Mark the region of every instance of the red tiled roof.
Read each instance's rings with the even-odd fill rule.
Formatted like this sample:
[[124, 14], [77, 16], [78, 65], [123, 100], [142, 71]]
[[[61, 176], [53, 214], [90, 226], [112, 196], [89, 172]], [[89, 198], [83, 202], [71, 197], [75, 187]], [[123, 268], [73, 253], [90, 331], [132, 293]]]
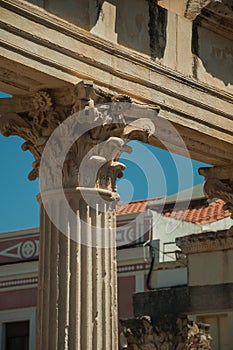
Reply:
[[[164, 216], [173, 218], [188, 222], [191, 222], [197, 224], [204, 224], [209, 223], [229, 217], [232, 214], [227, 210], [223, 209], [225, 202], [219, 199], [215, 199], [217, 200], [213, 201], [208, 205], [201, 203], [187, 207], [179, 205], [179, 208], [174, 210], [172, 209], [166, 209], [166, 207], [163, 209], [162, 214]], [[124, 203], [120, 203], [117, 209], [117, 215], [129, 214], [134, 213], [142, 212], [146, 210], [148, 204], [150, 204], [156, 200], [154, 199], [147, 200], [143, 200], [131, 202], [125, 205]]]
[[230, 216], [231, 214], [228, 210], [224, 210], [223, 207], [225, 203], [225, 202], [219, 199], [214, 200], [216, 201], [211, 202], [208, 206], [202, 205], [193, 208], [189, 208], [182, 210], [165, 210], [162, 214], [167, 217], [170, 217], [184, 221], [191, 222], [197, 224], [204, 224], [213, 222]]
[[117, 205], [117, 215], [131, 214], [136, 213], [144, 212], [146, 209], [148, 204], [150, 204], [155, 201], [159, 199], [160, 198], [153, 198], [155, 199], [139, 200], [127, 203], [121, 202]]

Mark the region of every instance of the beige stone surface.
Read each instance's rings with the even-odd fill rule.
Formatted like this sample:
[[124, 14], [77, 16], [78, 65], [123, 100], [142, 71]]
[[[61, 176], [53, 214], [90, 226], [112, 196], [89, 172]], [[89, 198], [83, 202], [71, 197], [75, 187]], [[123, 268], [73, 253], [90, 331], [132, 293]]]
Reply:
[[[143, 316], [133, 319], [120, 320], [124, 327], [124, 331], [122, 334], [122, 342], [126, 343], [126, 349], [131, 350], [169, 350], [200, 349], [211, 350], [210, 338], [211, 339], [208, 325], [200, 324], [196, 322], [189, 321], [187, 317], [183, 315], [179, 317], [176, 315], [165, 315], [159, 316], [152, 321], [150, 316]], [[195, 343], [195, 349], [193, 346]]]
[[196, 69], [197, 79], [211, 85], [218, 84], [218, 85], [222, 84], [222, 87], [227, 86], [232, 89], [232, 74], [228, 73], [233, 71], [233, 51], [232, 40], [231, 40], [211, 31], [211, 30], [201, 27], [197, 29], [199, 41], [198, 56]]
[[115, 24], [116, 20], [116, 6], [107, 2], [104, 2], [100, 11], [99, 15], [99, 19], [90, 31], [90, 32], [107, 40], [113, 43], [117, 43], [118, 35], [116, 32]]
[[158, 4], [163, 7], [172, 12], [179, 14], [181, 16], [183, 16], [184, 15], [187, 3], [187, 0], [158, 0]]
[[222, 250], [224, 251], [214, 252], [214, 254], [211, 252], [192, 254], [189, 255], [189, 279], [188, 284], [191, 286], [212, 285], [228, 283], [233, 283], [233, 273], [232, 269], [233, 259], [233, 250]]
[[[45, 68], [52, 75], [70, 82], [74, 82], [74, 76], [83, 78], [83, 74], [88, 74], [90, 79], [98, 77], [98, 73], [83, 67], [83, 73], [77, 65], [77, 61], [67, 60], [68, 51], [61, 56], [56, 51], [61, 47], [65, 48], [70, 51], [76, 51], [76, 58], [80, 57], [77, 53], [93, 59], [100, 64], [108, 64], [111, 68], [111, 59], [107, 58], [105, 48], [100, 54], [95, 50], [96, 44], [91, 45], [92, 51], [85, 50], [85, 46], [79, 44], [68, 36], [62, 34], [67, 26], [75, 33], [77, 29], [86, 28], [86, 40], [89, 32], [114, 45], [119, 49], [128, 48], [149, 59], [153, 56], [150, 47], [154, 45], [156, 50], [163, 46], [161, 40], [153, 43], [154, 38], [161, 35], [162, 31], [166, 32], [165, 45], [165, 50], [161, 57], [155, 57], [156, 61], [187, 76], [192, 76], [200, 81], [227, 91], [233, 81], [223, 85], [221, 76], [214, 77], [212, 67], [205, 67], [205, 57], [201, 57], [197, 68], [198, 57], [195, 57], [195, 53], [190, 51], [192, 40], [192, 21], [186, 19], [181, 15], [186, 1], [173, 1], [161, 2], [168, 10], [164, 23], [158, 23], [156, 19], [150, 18], [154, 10], [150, 11], [147, 3], [143, 0], [138, 0], [136, 6], [134, 1], [120, 2], [112, 0], [97, 3], [93, 0], [75, 2], [71, 0], [65, 4], [50, 1], [44, 5], [48, 13], [23, 1], [3, 0], [1, 12], [4, 19], [2, 37], [4, 44], [3, 56], [18, 62], [29, 64], [26, 53], [36, 54], [40, 52], [40, 57], [35, 68], [35, 58], [32, 67], [40, 70], [41, 58], [47, 61], [46, 65], [41, 66], [42, 72]], [[227, 19], [230, 15], [224, 17], [223, 8], [229, 9], [224, 5], [214, 1], [212, 7], [207, 6], [210, 19], [209, 24], [210, 34], [206, 33], [202, 38], [203, 29], [199, 29], [200, 35], [200, 47], [209, 48], [213, 44], [213, 53], [208, 53], [213, 59], [206, 58], [210, 66], [224, 71], [226, 76], [231, 66], [232, 55], [229, 44], [221, 49], [221, 42], [216, 35], [216, 31], [225, 35], [227, 29], [230, 35], [232, 31], [230, 23]], [[54, 35], [55, 28], [49, 30], [48, 25], [42, 25], [41, 18], [38, 23], [38, 16], [62, 26], [64, 30], [56, 28], [59, 34]], [[10, 49], [9, 44], [17, 48], [12, 56], [11, 50], [4, 54], [6, 46]], [[198, 23], [202, 26], [206, 26], [207, 18], [202, 16]], [[58, 66], [62, 62], [66, 63], [62, 69], [54, 69], [55, 61]], [[190, 7], [194, 6], [199, 0], [188, 1]], [[51, 46], [52, 42], [57, 46], [54, 53]], [[37, 45], [33, 45], [36, 37], [47, 41], [36, 40]], [[20, 8], [20, 15], [13, 12], [18, 8]], [[13, 33], [17, 36], [17, 40], [14, 44]], [[224, 60], [224, 65], [218, 62], [219, 58]], [[200, 6], [204, 7], [210, 1], [207, 1]], [[207, 39], [207, 35], [212, 35], [212, 39]], [[102, 66], [102, 76], [106, 69]], [[125, 16], [125, 13], [130, 13], [130, 16]], [[35, 36], [30, 39], [30, 33]], [[104, 82], [109, 84], [109, 78]], [[62, 16], [63, 20], [55, 15]], [[197, 75], [196, 69], [200, 69]], [[106, 49], [109, 44], [105, 43]], [[6, 11], [7, 7], [11, 11]], [[26, 29], [30, 27], [30, 32]], [[174, 11], [177, 6], [178, 10]], [[219, 15], [219, 19], [215, 18]]]

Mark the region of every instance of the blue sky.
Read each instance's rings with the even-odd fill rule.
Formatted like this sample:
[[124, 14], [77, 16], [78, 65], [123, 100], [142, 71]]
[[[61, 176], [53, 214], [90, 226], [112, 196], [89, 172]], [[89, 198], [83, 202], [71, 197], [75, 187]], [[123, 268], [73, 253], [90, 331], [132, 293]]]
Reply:
[[[123, 154], [121, 160], [126, 166], [124, 173], [124, 177], [118, 181], [118, 189], [122, 200], [127, 201], [139, 199], [150, 198], [171, 194], [204, 181], [198, 174], [198, 168], [205, 164], [195, 161], [191, 161], [183, 157], [172, 154], [166, 151], [149, 146], [144, 145], [138, 142], [132, 142], [133, 151], [131, 155]], [[39, 192], [39, 180], [31, 182], [26, 178], [31, 169], [31, 165], [33, 158], [30, 152], [23, 152], [20, 147], [24, 141], [17, 137], [11, 137], [7, 138], [0, 135], [0, 162], [1, 166], [0, 179], [0, 232], [3, 232], [35, 227], [39, 227], [39, 206], [35, 197]], [[1, 92], [0, 97], [5, 97]]]

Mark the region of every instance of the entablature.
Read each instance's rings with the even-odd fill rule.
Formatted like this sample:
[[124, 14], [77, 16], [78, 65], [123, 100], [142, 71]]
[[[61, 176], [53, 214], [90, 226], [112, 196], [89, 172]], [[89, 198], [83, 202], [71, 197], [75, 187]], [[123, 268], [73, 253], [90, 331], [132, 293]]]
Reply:
[[192, 158], [211, 164], [226, 164], [230, 162], [233, 149], [233, 122], [232, 107], [233, 97], [231, 93], [203, 83], [153, 61], [149, 57], [96, 36], [91, 33], [26, 2], [13, 0], [1, 0], [2, 21], [1, 25], [2, 29], [1, 36], [2, 48], [1, 52], [2, 68], [0, 90], [14, 94], [16, 98], [13, 102], [9, 101], [1, 101], [1, 109], [3, 114], [6, 107], [12, 112], [12, 106], [19, 105], [16, 95], [31, 95], [43, 90], [55, 91], [59, 86], [67, 89], [67, 95], [73, 96], [71, 91], [76, 84], [84, 79], [91, 80], [103, 88], [109, 89], [115, 93], [128, 95], [135, 101], [151, 106], [160, 106], [160, 118], [158, 118], [157, 136], [160, 141], [153, 141], [154, 146], [165, 147], [162, 141], [168, 141], [172, 146], [173, 151], [180, 154], [184, 154], [183, 147], [165, 126], [167, 120], [177, 129], [184, 141]]

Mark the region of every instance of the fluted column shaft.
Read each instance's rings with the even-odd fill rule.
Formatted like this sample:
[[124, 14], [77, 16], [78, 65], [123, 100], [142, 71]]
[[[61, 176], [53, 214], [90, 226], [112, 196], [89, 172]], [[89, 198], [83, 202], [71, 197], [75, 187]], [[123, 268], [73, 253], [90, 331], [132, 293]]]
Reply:
[[[56, 222], [62, 221], [62, 227], [66, 227], [68, 231], [62, 233], [52, 222], [43, 205], [41, 205], [41, 227], [39, 273], [37, 331], [37, 350], [113, 350], [118, 348], [117, 341], [117, 286], [116, 282], [117, 274], [116, 266], [115, 229], [116, 222], [115, 218], [114, 203], [110, 198], [112, 193], [105, 194], [104, 204], [96, 195], [96, 189], [88, 194], [91, 199], [91, 203], [86, 202], [78, 189], [67, 191], [66, 197], [69, 204], [76, 216], [77, 221], [71, 220], [63, 201], [58, 198], [55, 193], [48, 194], [46, 206], [51, 206], [49, 210]], [[83, 243], [85, 236], [93, 237], [92, 246]], [[104, 229], [103, 234], [96, 245], [94, 237], [101, 234], [100, 228]]]

